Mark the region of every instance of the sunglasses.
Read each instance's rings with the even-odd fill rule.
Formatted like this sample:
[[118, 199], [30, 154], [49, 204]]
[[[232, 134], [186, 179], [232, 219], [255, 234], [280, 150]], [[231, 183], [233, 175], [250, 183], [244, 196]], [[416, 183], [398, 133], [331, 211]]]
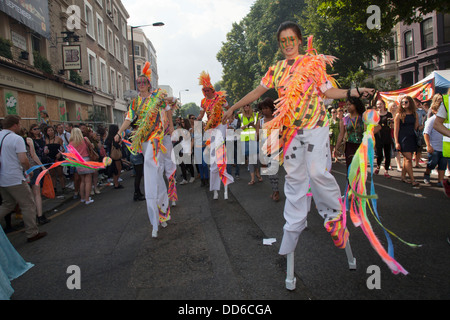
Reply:
[[402, 101], [402, 104], [408, 104], [410, 102], [408, 101]]
[[145, 79], [138, 79], [137, 81], [137, 85], [148, 85], [149, 83], [149, 81]]

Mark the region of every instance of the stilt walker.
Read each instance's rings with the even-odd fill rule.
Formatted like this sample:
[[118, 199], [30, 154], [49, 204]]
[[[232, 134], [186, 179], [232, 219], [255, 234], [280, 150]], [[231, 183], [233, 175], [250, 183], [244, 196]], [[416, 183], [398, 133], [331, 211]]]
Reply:
[[210, 191], [214, 192], [213, 198], [217, 201], [220, 189], [220, 183], [222, 182], [224, 186], [224, 199], [228, 199], [228, 185], [234, 182], [233, 177], [226, 171], [227, 159], [225, 143], [227, 125], [222, 123], [224, 108], [228, 109], [228, 105], [224, 92], [216, 92], [211, 83], [209, 74], [204, 71], [200, 74], [199, 80], [199, 84], [203, 86], [202, 90], [205, 97], [201, 103], [201, 111], [197, 119], [201, 121], [206, 112], [207, 118], [205, 133], [210, 136], [207, 143], [210, 155]]
[[367, 94], [375, 90], [363, 88], [350, 90], [337, 89], [334, 79], [326, 73], [326, 67], [332, 64], [335, 58], [330, 56], [318, 55], [312, 47], [312, 36], [308, 40], [308, 46], [306, 55], [300, 55], [299, 48], [302, 42], [302, 36], [299, 26], [291, 21], [280, 24], [277, 34], [279, 46], [286, 59], [278, 62], [268, 70], [258, 87], [248, 94], [225, 113], [225, 119], [231, 119], [233, 111], [256, 100], [271, 88], [277, 89], [279, 97], [274, 114], [274, 119], [264, 125], [269, 137], [280, 137], [280, 139], [268, 139], [262, 149], [267, 155], [283, 164], [286, 172], [285, 189], [286, 202], [284, 209], [284, 232], [279, 254], [287, 256], [288, 266], [287, 270], [286, 287], [291, 290], [295, 289], [294, 264], [294, 252], [300, 235], [305, 228], [308, 211], [308, 195], [310, 187], [318, 212], [324, 219], [324, 227], [329, 232], [336, 247], [344, 249], [348, 243], [349, 233], [346, 227], [345, 207], [341, 200], [340, 188], [332, 174], [328, 171], [329, 139], [329, 121], [324, 103], [324, 99], [340, 99], [350, 95], [358, 96]]
[[131, 142], [131, 152], [142, 152], [144, 156], [144, 175], [145, 195], [150, 222], [153, 227], [152, 237], [156, 238], [158, 234], [159, 224], [170, 220], [170, 208], [167, 188], [163, 176], [164, 167], [162, 161], [162, 154], [167, 151], [163, 144], [164, 134], [165, 130], [162, 117], [162, 111], [168, 111], [176, 105], [176, 99], [167, 97], [167, 91], [159, 89], [151, 92], [151, 72], [150, 63], [146, 62], [142, 74], [137, 80], [139, 95], [131, 104], [125, 120], [114, 140], [119, 141], [124, 131], [129, 127], [132, 122], [136, 123], [137, 129], [132, 133]]

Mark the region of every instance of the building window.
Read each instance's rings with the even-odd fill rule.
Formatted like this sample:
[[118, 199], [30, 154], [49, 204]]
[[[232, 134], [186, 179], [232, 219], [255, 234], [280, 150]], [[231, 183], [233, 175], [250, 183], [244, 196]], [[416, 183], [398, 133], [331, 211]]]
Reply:
[[124, 66], [128, 69], [129, 65], [128, 58], [129, 60], [128, 49], [126, 45], [123, 45], [123, 60]]
[[115, 55], [117, 60], [121, 62], [122, 61], [121, 56], [121, 47], [119, 38], [116, 35], [115, 38]]
[[444, 43], [449, 43], [450, 41], [450, 14], [444, 14], [443, 17], [443, 27]]
[[412, 31], [409, 31], [404, 34], [405, 50], [405, 58], [407, 58], [413, 56], [413, 40]]
[[136, 72], [138, 76], [142, 74], [142, 66], [139, 64], [137, 64], [136, 67]]
[[107, 26], [107, 32], [108, 48], [109, 54], [110, 52], [113, 56], [114, 54], [114, 40], [113, 31], [108, 27]]
[[401, 78], [402, 86], [404, 87], [408, 87], [414, 84], [414, 73], [412, 72], [408, 72], [403, 74], [402, 73]]
[[99, 45], [105, 48], [105, 43], [104, 26], [103, 20], [97, 13], [97, 27], [98, 41]]
[[392, 38], [392, 46], [390, 50], [389, 51], [389, 61], [393, 62], [397, 60], [396, 54], [397, 46], [397, 35], [395, 34]]
[[85, 0], [85, 11], [86, 29], [87, 34], [93, 38], [94, 39], [95, 39], [94, 22], [94, 16], [92, 7], [89, 2], [88, 2]]
[[136, 56], [140, 56], [140, 45], [135, 45], [134, 48], [134, 55]]
[[118, 77], [117, 81], [117, 85], [118, 89], [117, 96], [118, 98], [123, 100], [124, 96], [123, 93], [123, 79], [122, 74], [118, 73], [117, 72], [117, 77]]
[[119, 17], [118, 12], [115, 6], [113, 6], [113, 18], [114, 24], [119, 30]]
[[122, 34], [125, 39], [127, 39], [127, 24], [125, 20], [126, 19], [122, 19]]
[[97, 78], [96, 59], [97, 59], [95, 53], [88, 49], [88, 63], [89, 81], [90, 85], [94, 87], [97, 86]]
[[106, 63], [103, 59], [99, 58], [100, 62], [100, 72], [101, 90], [103, 92], [108, 93], [108, 89], [107, 72], [107, 68]]
[[41, 44], [40, 46], [41, 39], [40, 35], [36, 34], [32, 34], [31, 37], [32, 46], [32, 50], [33, 52], [36, 51], [40, 53], [41, 53]]
[[111, 84], [110, 93], [114, 96], [116, 96], [116, 91], [117, 93], [116, 86], [116, 74], [115, 69], [111, 68], [110, 69], [110, 78]]
[[433, 47], [433, 22], [432, 18], [431, 18], [424, 20], [421, 24], [422, 44], [422, 50], [424, 50]]
[[432, 63], [431, 65], [428, 65], [423, 68], [423, 72], [424, 78], [431, 74], [435, 69], [435, 67]]

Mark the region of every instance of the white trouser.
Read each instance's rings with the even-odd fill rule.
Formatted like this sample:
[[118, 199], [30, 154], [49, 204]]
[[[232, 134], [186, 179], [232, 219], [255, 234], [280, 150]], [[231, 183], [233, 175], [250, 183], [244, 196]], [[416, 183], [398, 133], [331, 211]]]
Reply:
[[319, 213], [324, 218], [330, 218], [335, 217], [341, 212], [340, 197], [340, 189], [335, 179], [328, 170], [330, 153], [329, 148], [329, 127], [324, 127], [308, 130], [303, 130], [299, 132], [285, 152], [284, 157], [284, 165], [286, 173], [285, 186], [285, 191], [286, 201], [284, 211], [284, 215], [286, 222], [284, 226], [284, 233], [282, 242], [279, 253], [283, 255], [293, 252], [297, 244], [299, 236], [305, 227], [308, 210], [308, 199], [307, 195], [310, 185], [314, 200]]
[[[219, 172], [219, 168], [217, 164], [216, 153], [216, 147], [221, 147], [223, 143], [225, 146], [225, 142], [226, 132], [227, 126], [222, 124], [215, 128], [211, 135], [210, 152], [210, 191], [220, 191], [221, 180]], [[232, 176], [225, 170], [224, 174], [227, 178], [230, 184], [234, 181]], [[226, 158], [223, 160], [226, 161]]]
[[162, 153], [161, 160], [160, 160], [163, 166], [163, 169], [168, 180], [171, 177], [176, 170], [176, 160], [173, 149], [173, 146], [170, 135], [165, 135], [163, 139], [163, 144], [167, 150], [166, 153]]
[[162, 152], [159, 150], [157, 157], [158, 163], [156, 164], [153, 158], [153, 146], [151, 142], [144, 142], [142, 146], [144, 158], [144, 175], [145, 193], [148, 215], [154, 230], [158, 230], [159, 222], [159, 209], [165, 213], [169, 210], [169, 202], [167, 192], [167, 188], [163, 177]]

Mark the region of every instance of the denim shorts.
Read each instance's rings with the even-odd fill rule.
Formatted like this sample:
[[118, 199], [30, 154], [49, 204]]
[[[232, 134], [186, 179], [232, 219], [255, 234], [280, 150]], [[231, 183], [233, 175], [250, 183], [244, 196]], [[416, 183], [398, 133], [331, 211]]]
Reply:
[[144, 158], [142, 153], [135, 154], [135, 155], [131, 153], [130, 156], [130, 162], [134, 165], [140, 165], [144, 163]]
[[437, 166], [439, 170], [444, 171], [442, 170], [446, 170], [449, 159], [449, 158], [444, 157], [442, 152], [440, 151], [435, 151], [432, 153], [428, 153], [428, 159], [427, 168], [428, 168], [432, 170]]

